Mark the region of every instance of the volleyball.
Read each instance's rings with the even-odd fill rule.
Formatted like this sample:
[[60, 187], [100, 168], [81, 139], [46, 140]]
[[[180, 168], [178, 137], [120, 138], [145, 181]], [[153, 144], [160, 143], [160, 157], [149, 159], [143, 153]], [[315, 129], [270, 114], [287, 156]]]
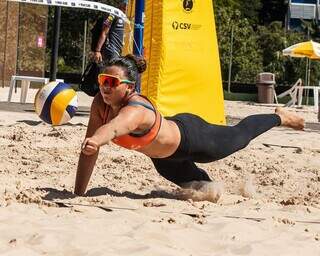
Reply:
[[67, 83], [53, 81], [43, 86], [36, 94], [34, 102], [35, 110], [38, 116], [45, 122], [49, 124], [56, 125], [61, 125], [67, 123], [75, 114], [77, 110], [78, 106], [77, 96], [76, 92], [72, 89], [70, 85], [66, 84]]

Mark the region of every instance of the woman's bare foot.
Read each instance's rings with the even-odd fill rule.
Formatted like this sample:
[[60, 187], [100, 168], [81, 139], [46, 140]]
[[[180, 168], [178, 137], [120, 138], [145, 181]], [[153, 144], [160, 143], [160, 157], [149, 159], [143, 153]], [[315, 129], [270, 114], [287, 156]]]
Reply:
[[288, 111], [281, 107], [277, 107], [275, 110], [275, 113], [280, 116], [281, 122], [281, 126], [284, 126], [292, 128], [296, 130], [303, 130], [305, 126], [305, 122], [303, 118], [294, 113]]

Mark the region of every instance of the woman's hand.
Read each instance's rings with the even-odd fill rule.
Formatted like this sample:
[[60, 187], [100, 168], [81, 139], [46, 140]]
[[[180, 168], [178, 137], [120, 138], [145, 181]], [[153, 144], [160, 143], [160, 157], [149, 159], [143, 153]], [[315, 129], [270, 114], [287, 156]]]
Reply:
[[98, 151], [99, 147], [99, 145], [93, 137], [88, 137], [87, 139], [86, 137], [81, 146], [82, 153], [89, 156], [94, 154]]

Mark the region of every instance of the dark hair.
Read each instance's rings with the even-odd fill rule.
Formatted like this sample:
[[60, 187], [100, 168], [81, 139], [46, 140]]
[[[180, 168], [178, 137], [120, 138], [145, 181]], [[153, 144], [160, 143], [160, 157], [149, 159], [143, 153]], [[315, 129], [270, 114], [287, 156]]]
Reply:
[[129, 55], [119, 57], [111, 60], [107, 65], [107, 67], [112, 66], [116, 66], [121, 67], [125, 71], [125, 75], [127, 76], [130, 81], [136, 81], [139, 73], [143, 73], [146, 69], [147, 65], [146, 60], [142, 57], [136, 56], [131, 54], [127, 54]]

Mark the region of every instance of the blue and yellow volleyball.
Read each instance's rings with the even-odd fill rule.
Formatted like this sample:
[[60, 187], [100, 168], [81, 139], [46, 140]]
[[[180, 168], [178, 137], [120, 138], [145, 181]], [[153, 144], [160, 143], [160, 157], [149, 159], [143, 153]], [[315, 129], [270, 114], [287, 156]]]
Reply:
[[77, 93], [67, 83], [59, 82], [54, 81], [47, 84], [42, 87], [36, 94], [34, 104], [36, 112], [41, 119], [45, 122], [49, 124], [56, 125], [61, 125], [67, 123], [75, 114], [77, 110], [78, 106]]

